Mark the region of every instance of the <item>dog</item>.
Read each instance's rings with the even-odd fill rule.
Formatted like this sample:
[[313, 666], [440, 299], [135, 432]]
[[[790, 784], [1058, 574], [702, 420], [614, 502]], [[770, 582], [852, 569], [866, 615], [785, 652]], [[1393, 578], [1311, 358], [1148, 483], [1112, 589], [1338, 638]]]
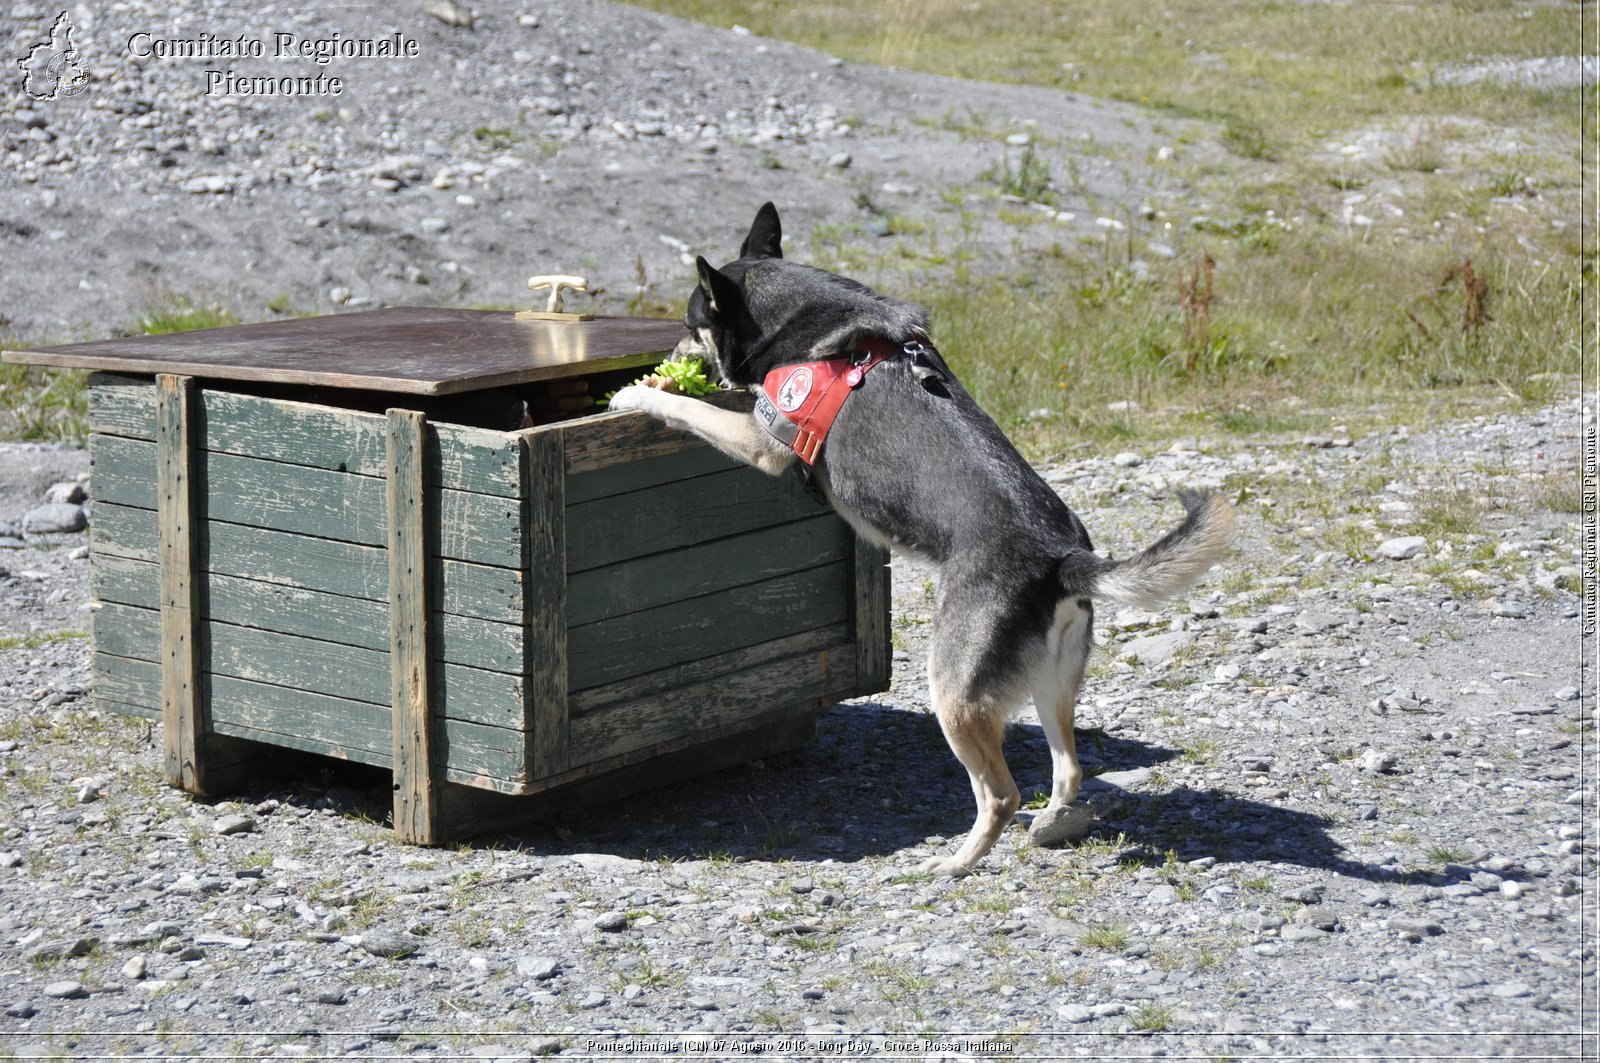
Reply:
[[[640, 410], [768, 474], [779, 475], [799, 463], [810, 482], [863, 539], [929, 558], [938, 570], [929, 670], [930, 699], [945, 737], [970, 777], [977, 804], [976, 821], [957, 852], [925, 861], [920, 871], [952, 876], [969, 874], [1020, 808], [1020, 794], [1002, 755], [1007, 718], [1031, 695], [1052, 753], [1050, 803], [1032, 822], [1029, 835], [1038, 844], [1058, 844], [1082, 833], [1090, 817], [1073, 806], [1083, 776], [1074, 745], [1074, 708], [1091, 646], [1094, 601], [1151, 608], [1193, 584], [1229, 550], [1233, 509], [1216, 493], [1180, 493], [1187, 514], [1179, 525], [1139, 554], [1117, 562], [1095, 555], [1085, 527], [966, 391], [929, 340], [929, 314], [921, 307], [884, 296], [855, 281], [783, 259], [778, 211], [769, 202], [760, 208], [735, 260], [718, 270], [700, 256], [678, 355], [699, 355], [728, 387], [751, 390], [758, 397], [753, 413], [731, 411], [639, 383], [616, 392], [611, 410]], [[791, 420], [831, 375], [842, 401], [830, 425]]]

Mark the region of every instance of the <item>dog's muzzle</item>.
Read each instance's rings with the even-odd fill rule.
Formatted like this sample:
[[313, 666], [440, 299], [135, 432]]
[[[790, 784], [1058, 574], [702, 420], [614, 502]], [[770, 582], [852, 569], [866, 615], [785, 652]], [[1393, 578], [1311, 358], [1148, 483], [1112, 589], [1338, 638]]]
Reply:
[[695, 358], [704, 359], [709, 352], [705, 344], [701, 343], [693, 333], [689, 333], [677, 343], [672, 356], [673, 360], [683, 360]]

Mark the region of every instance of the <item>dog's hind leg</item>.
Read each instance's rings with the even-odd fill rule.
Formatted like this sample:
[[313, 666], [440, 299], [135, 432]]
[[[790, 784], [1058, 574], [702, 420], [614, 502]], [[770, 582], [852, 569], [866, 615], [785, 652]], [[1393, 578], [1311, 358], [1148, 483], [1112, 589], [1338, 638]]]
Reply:
[[950, 747], [969, 774], [977, 806], [976, 821], [960, 849], [951, 857], [934, 857], [924, 862], [918, 870], [952, 876], [965, 876], [992, 847], [1020, 806], [1020, 794], [1004, 760], [1002, 747], [1006, 714], [1002, 706], [942, 695], [935, 688], [933, 692], [937, 716]]
[[1039, 845], [1056, 845], [1082, 837], [1093, 821], [1087, 809], [1073, 807], [1083, 777], [1075, 746], [1074, 725], [1075, 705], [1092, 643], [1092, 606], [1068, 600], [1059, 603], [1056, 623], [1050, 637], [1047, 656], [1034, 695], [1037, 712], [1052, 753], [1052, 788], [1049, 803], [1034, 819], [1029, 827], [1030, 840]]

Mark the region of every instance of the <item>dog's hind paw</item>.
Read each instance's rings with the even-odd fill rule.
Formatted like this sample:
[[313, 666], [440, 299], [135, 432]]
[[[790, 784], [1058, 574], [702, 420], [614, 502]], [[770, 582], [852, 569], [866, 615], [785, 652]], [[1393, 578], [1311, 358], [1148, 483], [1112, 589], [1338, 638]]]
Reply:
[[918, 866], [918, 873], [931, 874], [955, 878], [959, 878], [970, 874], [971, 869], [953, 857], [932, 857]]
[[1048, 808], [1036, 815], [1029, 827], [1029, 839], [1033, 844], [1046, 847], [1056, 846], [1081, 839], [1088, 833], [1095, 819], [1092, 809], [1082, 804], [1076, 804], [1053, 808]]

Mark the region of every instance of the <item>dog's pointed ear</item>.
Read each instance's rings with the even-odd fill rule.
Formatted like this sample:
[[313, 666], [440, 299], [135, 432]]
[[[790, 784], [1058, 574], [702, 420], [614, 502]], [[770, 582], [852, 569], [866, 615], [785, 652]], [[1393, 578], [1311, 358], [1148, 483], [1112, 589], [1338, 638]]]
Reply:
[[781, 224], [774, 204], [768, 201], [759, 209], [749, 232], [741, 247], [739, 258], [782, 258], [781, 241], [782, 235]]
[[725, 275], [716, 269], [702, 256], [697, 256], [696, 264], [701, 286], [708, 298], [710, 312], [713, 318], [726, 320], [738, 314], [743, 309], [743, 297], [737, 285]]

